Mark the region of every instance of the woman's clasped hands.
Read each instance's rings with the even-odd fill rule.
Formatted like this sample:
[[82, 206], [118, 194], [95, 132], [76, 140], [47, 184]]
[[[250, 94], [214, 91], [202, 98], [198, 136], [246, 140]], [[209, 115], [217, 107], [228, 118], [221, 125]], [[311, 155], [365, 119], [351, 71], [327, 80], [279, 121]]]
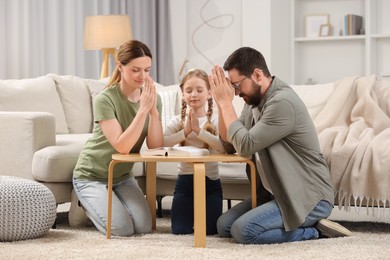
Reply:
[[157, 92], [153, 81], [151, 77], [148, 76], [145, 81], [144, 87], [141, 91], [140, 102], [140, 111], [143, 111], [148, 112], [152, 115], [158, 114], [158, 111], [156, 106], [157, 98]]

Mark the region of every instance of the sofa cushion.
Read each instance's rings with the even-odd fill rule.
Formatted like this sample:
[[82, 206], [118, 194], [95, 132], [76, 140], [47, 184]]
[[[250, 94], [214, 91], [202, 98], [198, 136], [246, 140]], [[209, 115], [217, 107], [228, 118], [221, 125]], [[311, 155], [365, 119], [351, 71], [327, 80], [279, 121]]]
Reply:
[[222, 183], [233, 183], [248, 184], [249, 182], [246, 172], [246, 164], [244, 163], [219, 163], [219, 173], [221, 180]]
[[93, 123], [92, 104], [92, 100], [89, 87], [91, 86], [95, 89], [103, 89], [106, 84], [104, 80], [100, 81], [99, 80], [85, 79], [76, 76], [68, 75], [62, 76], [54, 74], [48, 74], [49, 77], [53, 78], [57, 85], [58, 92], [60, 96], [65, 116], [69, 131], [70, 134], [83, 133], [89, 133], [92, 131]]
[[45, 182], [72, 182], [73, 171], [79, 156], [81, 150], [85, 143], [92, 134], [69, 134], [65, 135], [56, 135], [56, 145], [46, 147], [34, 153], [32, 165], [32, 174], [37, 180]]
[[[218, 163], [219, 171], [220, 178], [222, 183], [241, 183], [245, 184], [249, 183], [246, 173], [246, 163]], [[178, 162], [167, 162], [165, 163], [158, 163], [156, 169], [157, 173], [157, 178], [164, 179], [172, 180], [176, 180], [178, 175]]]
[[[86, 133], [82, 134], [76, 134], [56, 135], [56, 145], [46, 147], [34, 153], [32, 165], [32, 174], [36, 180], [47, 182], [72, 182], [73, 171], [78, 159], [80, 153], [86, 141], [91, 137], [92, 133]], [[133, 172], [135, 177], [144, 175], [144, 168], [142, 163], [136, 163], [133, 168]]]
[[0, 111], [13, 111], [48, 112], [54, 115], [55, 119], [56, 131], [57, 134], [64, 134], [69, 133], [64, 113], [59, 96], [56, 89], [55, 82], [49, 77], [43, 76], [37, 78], [13, 80], [0, 80]]
[[324, 106], [327, 101], [335, 89], [336, 85], [335, 83], [329, 83], [325, 84], [303, 85], [291, 85], [292, 89], [295, 91], [305, 104], [308, 109], [310, 115], [312, 119], [315, 119], [318, 114]]
[[[223, 195], [224, 199], [237, 199], [242, 200], [250, 197], [251, 190], [249, 181], [247, 177], [245, 168], [247, 164], [241, 163], [219, 163], [219, 171], [221, 182], [223, 189]], [[156, 192], [157, 196], [170, 196], [174, 194], [176, 180], [178, 175], [177, 171], [178, 167], [178, 162], [169, 162], [165, 163], [157, 163], [157, 188]]]

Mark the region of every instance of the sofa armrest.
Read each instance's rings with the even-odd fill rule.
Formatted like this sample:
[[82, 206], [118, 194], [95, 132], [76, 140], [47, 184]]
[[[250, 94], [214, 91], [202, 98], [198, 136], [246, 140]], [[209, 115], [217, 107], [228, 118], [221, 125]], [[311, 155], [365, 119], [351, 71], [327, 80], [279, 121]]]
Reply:
[[32, 172], [32, 160], [35, 152], [47, 146], [55, 145], [55, 119], [52, 114], [45, 112], [14, 112], [0, 111], [0, 144], [2, 145], [2, 149], [0, 149], [0, 175], [5, 175], [16, 176], [29, 179], [33, 179]]

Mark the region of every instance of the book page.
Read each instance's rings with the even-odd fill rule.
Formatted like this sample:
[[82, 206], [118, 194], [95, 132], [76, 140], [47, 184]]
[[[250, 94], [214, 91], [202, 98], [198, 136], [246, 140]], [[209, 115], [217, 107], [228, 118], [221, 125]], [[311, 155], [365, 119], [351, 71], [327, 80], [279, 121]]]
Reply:
[[141, 155], [146, 156], [198, 156], [207, 155], [209, 154], [209, 150], [204, 148], [200, 148], [193, 146], [178, 146], [174, 147], [162, 147], [151, 149], [144, 150], [140, 152]]
[[168, 149], [168, 156], [198, 156], [207, 155], [209, 154], [209, 150], [204, 148], [201, 148], [193, 146], [180, 146], [176, 147], [170, 147], [170, 149]]
[[149, 149], [141, 151], [140, 152], [141, 155], [146, 156], [166, 156], [168, 155], [167, 152], [170, 147], [158, 147], [160, 148]]

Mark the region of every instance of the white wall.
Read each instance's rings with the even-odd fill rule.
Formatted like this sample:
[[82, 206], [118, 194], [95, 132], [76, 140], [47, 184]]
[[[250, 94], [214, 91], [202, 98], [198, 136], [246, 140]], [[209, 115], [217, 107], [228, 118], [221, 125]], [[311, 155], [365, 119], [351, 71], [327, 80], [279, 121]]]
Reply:
[[[171, 0], [172, 31], [174, 56], [174, 69], [177, 82], [180, 78], [179, 71], [185, 62], [183, 73], [194, 67], [203, 68], [208, 74], [214, 64], [222, 65], [230, 53], [241, 46], [250, 46], [260, 51], [265, 57], [272, 74], [287, 80], [289, 74], [288, 35], [289, 30], [288, 25], [288, 6], [279, 5], [281, 0], [211, 0], [202, 1], [194, 0]], [[285, 30], [281, 32], [272, 29], [285, 25]], [[283, 37], [288, 40], [280, 41], [275, 37]], [[271, 19], [272, 13], [275, 17]]]
[[183, 64], [187, 59], [187, 1], [179, 0], [170, 0], [171, 27], [172, 33], [173, 57], [174, 74], [177, 83], [179, 82], [178, 75], [179, 75], [179, 71]]

